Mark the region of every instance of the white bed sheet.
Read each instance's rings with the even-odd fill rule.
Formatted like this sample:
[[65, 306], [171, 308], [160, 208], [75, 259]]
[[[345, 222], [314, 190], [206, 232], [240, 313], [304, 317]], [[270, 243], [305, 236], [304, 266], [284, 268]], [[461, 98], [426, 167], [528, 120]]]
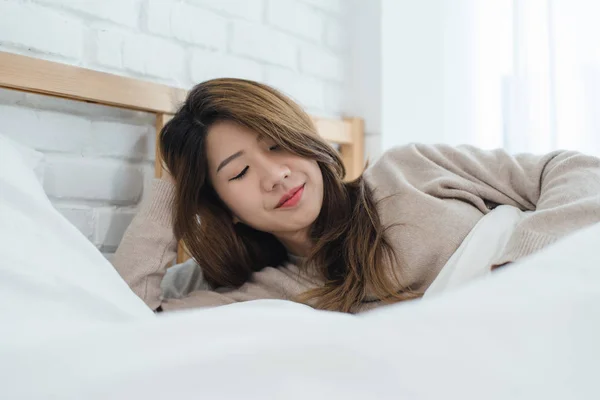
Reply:
[[[204, 310], [193, 310], [155, 317], [128, 289], [96, 249], [55, 213], [17, 157], [11, 154], [9, 162], [4, 147], [0, 146], [0, 216], [11, 222], [0, 224], [0, 387], [3, 398], [51, 399], [156, 399], [186, 397], [264, 399], [346, 398], [353, 399], [437, 399], [441, 398], [484, 399], [595, 399], [600, 397], [597, 379], [600, 356], [600, 224], [585, 229], [533, 256], [468, 285], [426, 299], [382, 308], [357, 316], [312, 310], [308, 307], [284, 301], [258, 301]], [[10, 175], [3, 167], [11, 165]], [[14, 180], [14, 173], [24, 175]]]

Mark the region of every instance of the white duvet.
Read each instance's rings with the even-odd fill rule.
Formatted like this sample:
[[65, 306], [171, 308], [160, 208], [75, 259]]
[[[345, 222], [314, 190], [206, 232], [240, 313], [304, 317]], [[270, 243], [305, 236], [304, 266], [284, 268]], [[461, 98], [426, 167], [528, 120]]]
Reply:
[[600, 224], [587, 228], [526, 259], [489, 275], [481, 267], [487, 254], [472, 264], [460, 262], [485, 238], [475, 232], [504, 211], [517, 219], [520, 213], [501, 207], [483, 219], [457, 252], [456, 263], [449, 263], [424, 299], [383, 308], [357, 316], [318, 311], [285, 301], [258, 301], [204, 310], [196, 310], [155, 316], [131, 292], [100, 253], [50, 206], [33, 174], [9, 143], [0, 136], [0, 363], [0, 395], [7, 399], [153, 399], [176, 398], [306, 399], [431, 399], [450, 398], [473, 399], [600, 399], [597, 377], [600, 369]]

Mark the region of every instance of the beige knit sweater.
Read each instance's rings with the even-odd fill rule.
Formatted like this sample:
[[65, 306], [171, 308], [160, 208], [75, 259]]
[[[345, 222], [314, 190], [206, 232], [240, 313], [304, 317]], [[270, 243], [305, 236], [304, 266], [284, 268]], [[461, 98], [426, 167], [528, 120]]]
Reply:
[[[383, 225], [395, 225], [387, 232], [401, 262], [396, 268], [403, 282], [410, 284], [413, 290], [424, 292], [478, 220], [496, 205], [507, 204], [526, 210], [534, 210], [516, 229], [502, 255], [494, 264], [511, 262], [538, 250], [572, 231], [600, 221], [600, 159], [574, 152], [559, 151], [541, 156], [526, 154], [512, 156], [501, 150], [485, 151], [469, 146], [452, 147], [412, 144], [390, 150], [365, 172], [365, 179], [373, 190]], [[174, 188], [167, 181], [155, 180], [151, 197], [131, 223], [114, 257], [114, 266], [136, 294], [153, 310], [161, 306], [163, 310], [223, 305], [235, 302], [266, 298], [289, 299], [320, 284], [320, 279], [292, 265], [268, 267], [253, 274], [251, 280], [237, 289], [223, 288], [212, 291], [196, 291], [181, 299], [162, 299], [160, 283], [168, 266], [172, 265], [176, 252], [176, 243], [172, 230], [171, 211]], [[365, 310], [381, 303], [367, 303]]]

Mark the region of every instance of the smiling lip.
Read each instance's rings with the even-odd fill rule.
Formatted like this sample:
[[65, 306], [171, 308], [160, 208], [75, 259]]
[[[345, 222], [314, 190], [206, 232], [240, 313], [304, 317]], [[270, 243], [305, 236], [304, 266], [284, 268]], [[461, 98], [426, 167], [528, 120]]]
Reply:
[[279, 202], [276, 208], [292, 207], [296, 205], [300, 199], [303, 193], [304, 185], [301, 185], [291, 190], [282, 197]]

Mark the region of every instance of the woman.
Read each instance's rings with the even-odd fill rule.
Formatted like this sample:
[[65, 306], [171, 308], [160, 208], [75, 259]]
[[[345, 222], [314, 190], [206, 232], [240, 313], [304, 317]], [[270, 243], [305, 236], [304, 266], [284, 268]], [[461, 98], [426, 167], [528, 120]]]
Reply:
[[[190, 93], [182, 107], [161, 132], [160, 145], [163, 160], [171, 174], [154, 182], [152, 198], [142, 208], [129, 227], [114, 258], [114, 265], [136, 294], [154, 310], [213, 306], [254, 299], [275, 298], [299, 301], [321, 309], [357, 312], [378, 306], [421, 296], [477, 221], [497, 205], [506, 204], [525, 210], [536, 210], [520, 223], [495, 266], [513, 262], [584, 226], [600, 221], [600, 159], [573, 152], [559, 151], [541, 156], [527, 154], [512, 156], [500, 150], [486, 151], [467, 146], [456, 147], [413, 144], [389, 150], [354, 182], [344, 183], [344, 168], [338, 153], [318, 136], [309, 116], [294, 102], [266, 85], [240, 79], [216, 79], [199, 84]], [[174, 259], [178, 240], [182, 238], [213, 290], [195, 291], [182, 299], [161, 299], [160, 282]]]

